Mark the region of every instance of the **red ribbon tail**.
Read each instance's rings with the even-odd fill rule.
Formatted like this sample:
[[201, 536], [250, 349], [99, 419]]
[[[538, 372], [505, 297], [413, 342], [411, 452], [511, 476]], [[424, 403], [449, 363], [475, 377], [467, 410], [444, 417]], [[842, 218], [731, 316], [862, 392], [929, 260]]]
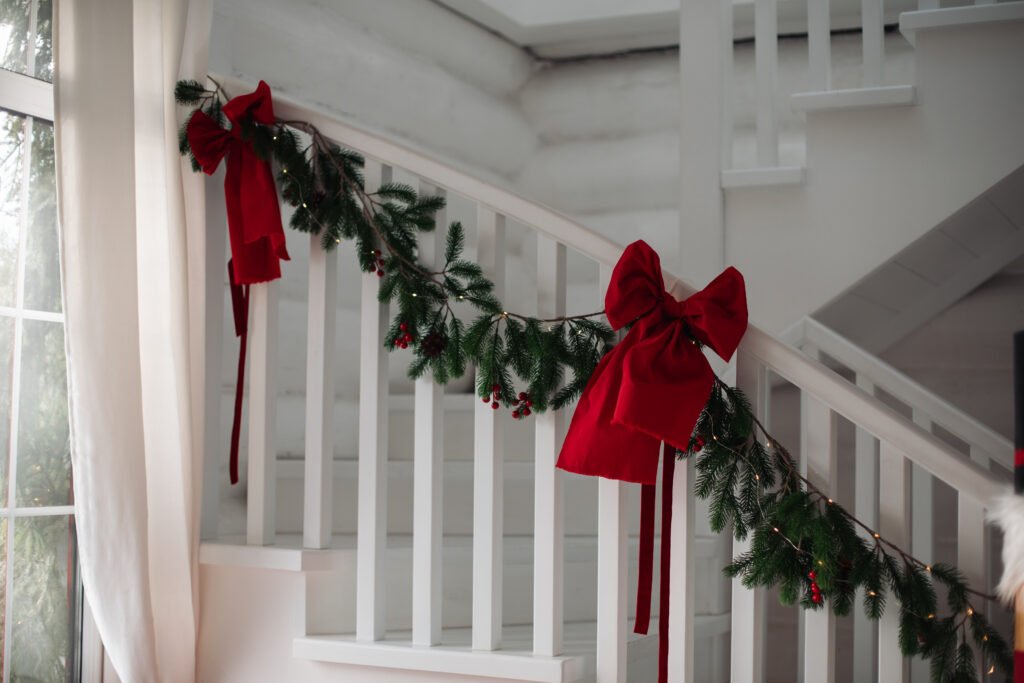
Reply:
[[248, 285], [238, 285], [234, 274], [233, 261], [229, 259], [228, 266], [228, 271], [236, 336], [240, 338], [239, 357], [237, 372], [236, 389], [230, 448], [230, 458], [229, 463], [230, 483], [234, 486], [238, 481], [238, 457], [244, 387], [246, 354], [247, 348], [248, 294]]
[[634, 633], [647, 635], [649, 628], [652, 596], [653, 570], [656, 484], [642, 485], [641, 492], [641, 503], [639, 565], [636, 606], [636, 619], [634, 627]]
[[659, 683], [668, 683], [669, 621], [670, 571], [673, 493], [675, 458], [674, 448], [665, 442], [663, 456], [662, 517], [661, 540], [659, 614]]

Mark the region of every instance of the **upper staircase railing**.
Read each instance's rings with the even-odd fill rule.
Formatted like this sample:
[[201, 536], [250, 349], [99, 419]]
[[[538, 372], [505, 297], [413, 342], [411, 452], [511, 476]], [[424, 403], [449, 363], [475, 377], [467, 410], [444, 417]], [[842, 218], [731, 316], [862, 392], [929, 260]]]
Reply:
[[[858, 515], [899, 544], [910, 540], [910, 465], [915, 464], [958, 492], [957, 550], [961, 568], [975, 585], [986, 586], [985, 509], [1002, 488], [1002, 481], [884, 403], [788, 345], [751, 326], [738, 352], [737, 383], [749, 394], [761, 418], [767, 413], [771, 372], [799, 387], [806, 405], [802, 429], [808, 477], [836, 496], [836, 415], [844, 416], [867, 435], [864, 443], [881, 451], [877, 468], [866, 451], [858, 453], [857, 502]], [[538, 310], [557, 313], [565, 304], [567, 250], [590, 259], [601, 273], [592, 297], [599, 302], [622, 247], [557, 212], [345, 122], [334, 115], [277, 96], [274, 107], [281, 118], [309, 121], [331, 140], [365, 154], [367, 184], [384, 183], [397, 168], [421, 178], [422, 187], [467, 198], [477, 204], [477, 259], [500, 288], [504, 278], [506, 221], [514, 221], [537, 232]], [[385, 637], [385, 561], [387, 518], [387, 354], [383, 345], [389, 311], [377, 301], [378, 278], [365, 273], [361, 286], [356, 639], [368, 644]], [[324, 253], [315, 235], [310, 241], [307, 368], [304, 547], [321, 548], [331, 544], [333, 450], [329, 418], [335, 395], [331, 384], [335, 326], [333, 322], [339, 251]], [[442, 388], [424, 378], [415, 384], [413, 643], [426, 653], [441, 639]], [[503, 467], [501, 424], [495, 411], [475, 400], [472, 648], [483, 653], [501, 648]], [[275, 543], [276, 459], [274, 440], [277, 282], [251, 287], [247, 543], [261, 546]], [[554, 468], [560, 437], [560, 411], [537, 415], [535, 434], [533, 653], [538, 661], [562, 654], [564, 583], [561, 473]], [[596, 676], [598, 683], [626, 682], [628, 604], [626, 484], [602, 479], [597, 489], [598, 553]], [[673, 629], [669, 680], [687, 683], [693, 680], [693, 465], [676, 469], [672, 571]], [[736, 579], [732, 592], [731, 680], [738, 683], [758, 682], [764, 667], [765, 592], [745, 589]], [[826, 611], [808, 613], [803, 645], [805, 671], [832, 671], [835, 665], [835, 618]], [[883, 683], [901, 680], [897, 610], [889, 610], [878, 628], [876, 657], [870, 647], [865, 660]], [[217, 481], [208, 477], [204, 502], [204, 533], [215, 533]], [[208, 278], [208, 320], [219, 320], [223, 301], [222, 278]], [[220, 400], [220, 377], [208, 371], [207, 430], [214, 433], [211, 407]], [[691, 286], [666, 275], [672, 294], [681, 299], [693, 292]], [[223, 239], [211, 237], [208, 253], [222, 269]], [[252, 85], [224, 77], [228, 92], [246, 92]], [[428, 259], [437, 245], [423, 245]], [[207, 344], [211, 354], [218, 354], [219, 344]]]

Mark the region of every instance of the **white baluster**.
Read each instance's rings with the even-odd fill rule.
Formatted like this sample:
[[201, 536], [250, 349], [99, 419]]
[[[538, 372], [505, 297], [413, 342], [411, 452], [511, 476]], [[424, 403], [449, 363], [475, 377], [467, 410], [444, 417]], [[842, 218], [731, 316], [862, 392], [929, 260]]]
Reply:
[[777, 11], [777, 0], [757, 0], [755, 4], [755, 44], [756, 100], [757, 104], [756, 121], [757, 151], [758, 163], [759, 167], [774, 167], [778, 165], [778, 134], [775, 107], [775, 98], [777, 91], [778, 50]]
[[[879, 521], [878, 532], [891, 543], [905, 548], [909, 539], [909, 502], [910, 464], [905, 455], [883, 440], [880, 447], [879, 468]], [[899, 612], [896, 599], [888, 594], [886, 608], [878, 626], [878, 683], [902, 683], [907, 680], [908, 672], [907, 662], [900, 651], [898, 636], [899, 632]]]
[[[428, 646], [440, 644], [442, 632], [443, 585], [442, 580], [443, 534], [443, 416], [444, 387], [434, 381], [429, 373], [415, 382], [414, 443], [413, 591], [413, 614], [412, 618], [413, 644]], [[438, 270], [444, 265], [443, 248], [447, 224], [447, 211], [442, 209], [436, 216], [435, 232], [423, 234], [420, 239], [420, 258], [425, 265]], [[425, 196], [432, 194], [445, 194], [421, 181], [420, 193]], [[420, 335], [425, 334], [428, 330], [420, 330]]]
[[[746, 588], [739, 577], [732, 580], [731, 647], [731, 669], [730, 682], [735, 683], [757, 683], [763, 680], [764, 669], [765, 607], [763, 590]], [[755, 358], [745, 353], [741, 347], [737, 360], [737, 387], [747, 395], [757, 416], [762, 419], [767, 415], [768, 387], [767, 371]], [[733, 557], [738, 556], [750, 549], [750, 536], [744, 541], [733, 541]]]
[[251, 545], [271, 545], [274, 541], [276, 528], [276, 448], [274, 436], [276, 405], [276, 351], [278, 304], [278, 282], [269, 282], [250, 285], [249, 364], [248, 459], [247, 506], [247, 543]]
[[[669, 628], [668, 680], [681, 683], [693, 683], [695, 667], [695, 643], [696, 633], [694, 628], [696, 575], [695, 556], [695, 497], [692, 490], [696, 475], [694, 458], [676, 464], [673, 488], [673, 513], [671, 533], [669, 624], [659, 617], [659, 628]], [[675, 457], [671, 450], [665, 457]]]
[[[378, 302], [379, 279], [373, 272], [362, 275], [361, 290], [359, 428], [356, 635], [360, 641], [373, 641], [383, 639], [385, 632], [386, 551], [387, 539], [388, 406], [388, 356], [383, 344], [388, 327], [388, 306]], [[367, 159], [365, 173], [367, 190], [372, 192], [383, 183], [391, 181], [391, 168]]]
[[809, 60], [809, 85], [811, 91], [826, 91], [831, 89], [831, 56], [830, 39], [831, 33], [830, 8], [828, 0], [808, 0], [807, 9]]
[[[806, 477], [829, 497], [835, 495], [838, 487], [836, 460], [837, 456], [837, 422], [835, 413], [819, 400], [803, 391], [802, 395], [801, 450], [802, 459], [806, 466]], [[836, 620], [827, 603], [822, 610], [805, 611], [803, 659], [804, 680], [825, 683], [832, 683], [835, 679]]]
[[[973, 588], [984, 592], [988, 591], [986, 568], [988, 553], [988, 536], [985, 524], [985, 510], [982, 504], [962, 494], [958, 494], [957, 534], [957, 566], [962, 571], [967, 582]], [[988, 608], [984, 601], [979, 600], [973, 606], [982, 611]], [[979, 659], [977, 664], [980, 677], [982, 664]]]
[[[733, 2], [719, 2], [721, 16], [720, 21], [721, 35], [718, 52], [721, 56], [721, 77], [722, 82], [720, 87], [721, 99], [721, 158], [720, 171], [733, 168], [733, 141], [735, 125], [735, 103], [733, 83], [734, 65], [734, 33]], [[689, 99], [684, 93], [684, 100]]]
[[[855, 430], [855, 494], [854, 507], [855, 515], [871, 528], [878, 528], [878, 442], [873, 435], [858, 426]], [[866, 615], [862, 609], [856, 609], [854, 613], [854, 681], [873, 680], [876, 670], [877, 624]], [[856, 377], [856, 385], [870, 395], [874, 395], [874, 385], [863, 375], [859, 373]], [[863, 600], [863, 590], [858, 596]]]
[[883, 0], [862, 0], [862, 29], [863, 69], [862, 88], [882, 86], [884, 55], [884, 13]]
[[206, 257], [204, 277], [205, 311], [204, 317], [205, 331], [203, 359], [204, 404], [203, 441], [204, 447], [201, 525], [201, 540], [215, 540], [219, 534], [220, 494], [222, 480], [221, 463], [225, 461], [229, 447], [228, 436], [221, 433], [222, 365], [222, 331], [226, 276], [226, 228], [223, 186], [223, 170], [206, 180], [208, 190], [205, 194], [206, 224]]
[[[628, 608], [627, 589], [627, 540], [628, 516], [626, 508], [627, 496], [626, 483], [603, 478], [598, 479], [598, 557], [596, 683], [626, 683], [627, 663], [627, 612]], [[600, 268], [599, 289], [601, 303], [610, 280], [611, 268], [602, 264]]]
[[331, 542], [333, 511], [333, 450], [334, 364], [337, 276], [337, 251], [327, 252], [323, 247], [320, 235], [311, 235], [310, 242], [308, 297], [306, 400], [303, 546], [309, 548], [328, 548]]
[[918, 10], [939, 9], [940, 7], [940, 0], [918, 0]]
[[[503, 461], [502, 424], [499, 413], [488, 404], [476, 400], [474, 426], [474, 487], [472, 647], [478, 650], [494, 650], [500, 647], [502, 634], [503, 520]], [[504, 293], [505, 267], [505, 217], [481, 205], [478, 209], [478, 262], [495, 282], [495, 293], [500, 299]], [[489, 384], [494, 378], [485, 378]]]
[[[548, 410], [535, 418], [535, 469], [533, 633], [533, 650], [535, 655], [552, 656], [561, 654], [563, 645], [564, 523], [563, 496], [563, 475], [555, 466], [559, 450], [564, 412]], [[565, 246], [539, 234], [537, 238], [538, 277], [538, 317], [543, 318], [565, 316], [566, 282], [565, 278], [566, 256]]]
[[[911, 552], [918, 559], [928, 564], [934, 562], [935, 539], [934, 534], [934, 479], [930, 473], [918, 464], [911, 464]], [[913, 658], [910, 662], [911, 680], [929, 680], [929, 663], [921, 658]], [[927, 432], [932, 433], [932, 421], [921, 411], [915, 408], [912, 412], [912, 421]]]

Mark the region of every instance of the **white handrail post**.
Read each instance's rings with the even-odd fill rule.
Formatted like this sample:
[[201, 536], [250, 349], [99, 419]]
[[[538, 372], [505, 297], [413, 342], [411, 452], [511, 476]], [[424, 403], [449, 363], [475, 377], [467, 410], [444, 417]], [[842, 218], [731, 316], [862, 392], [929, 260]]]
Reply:
[[721, 174], [725, 164], [731, 164], [732, 116], [728, 98], [731, 92], [732, 22], [724, 25], [724, 13], [731, 14], [731, 4], [710, 2], [706, 0], [680, 0], [680, 145], [679, 214], [687, 219], [680, 222], [677, 260], [682, 272], [687, 272], [695, 281], [710, 281], [725, 265], [724, 213]]
[[[855, 490], [854, 509], [855, 515], [871, 528], [878, 528], [878, 441], [871, 434], [858, 425], [855, 429]], [[854, 610], [854, 681], [873, 680], [875, 674], [876, 650], [877, 644], [876, 623], [867, 616], [862, 609]], [[870, 395], [874, 396], [874, 386], [863, 374], [857, 374], [855, 379], [857, 386]], [[863, 590], [859, 596], [863, 600]]]
[[[733, 578], [732, 583], [731, 633], [731, 665], [730, 682], [735, 683], [758, 683], [764, 679], [764, 645], [765, 613], [764, 594], [761, 589], [747, 589], [740, 578]], [[762, 419], [766, 418], [768, 399], [768, 379], [766, 370], [755, 357], [745, 352], [741, 345], [737, 358], [737, 386], [750, 400], [756, 416]], [[750, 536], [742, 541], [733, 540], [733, 556], [738, 556], [750, 549]]]
[[[361, 285], [359, 423], [357, 563], [356, 638], [361, 641], [374, 641], [383, 639], [386, 629], [385, 612], [386, 580], [388, 439], [388, 356], [383, 346], [388, 327], [388, 305], [378, 302], [379, 279], [374, 273], [363, 273]], [[391, 168], [367, 159], [365, 173], [367, 190], [371, 191], [391, 180]]]
[[[837, 420], [835, 412], [806, 392], [802, 392], [801, 456], [806, 466], [808, 479], [829, 496], [835, 496], [838, 484], [836, 461], [837, 457]], [[827, 603], [819, 610], [805, 610], [805, 620], [803, 654], [803, 668], [805, 679], [813, 675], [813, 680], [823, 683], [833, 683], [835, 676], [836, 619]]]
[[[628, 516], [626, 508], [627, 494], [626, 483], [603, 478], [598, 479], [598, 549], [596, 683], [626, 683], [627, 667], [627, 612], [628, 608], [627, 587], [627, 542]], [[599, 294], [602, 304], [611, 274], [611, 266], [599, 264]]]
[[830, 20], [830, 4], [828, 0], [808, 0], [807, 11], [810, 90], [815, 91], [826, 91], [831, 89], [831, 63], [830, 40], [831, 25]]
[[[878, 533], [888, 541], [900, 547], [905, 547], [909, 538], [909, 507], [910, 461], [890, 444], [882, 440], [880, 447], [879, 468], [879, 520]], [[908, 679], [908, 666], [899, 646], [899, 613], [895, 598], [888, 600], [885, 612], [879, 621], [878, 634], [878, 683], [902, 683]]]
[[333, 511], [333, 449], [334, 364], [337, 275], [337, 252], [324, 250], [321, 235], [310, 235], [308, 298], [306, 404], [305, 441], [303, 546], [309, 548], [327, 548], [331, 544]]
[[862, 82], [862, 87], [873, 87], [882, 85], [884, 56], [884, 5], [883, 0], [862, 0], [863, 77]]
[[[963, 573], [967, 583], [984, 592], [988, 591], [986, 568], [988, 557], [988, 536], [985, 525], [985, 510], [982, 504], [962, 494], [958, 494], [957, 537], [957, 566]], [[981, 672], [982, 663], [979, 657], [977, 664], [979, 677], [983, 680]], [[988, 606], [983, 603], [974, 605], [976, 609], [983, 610]]]
[[201, 521], [200, 536], [202, 540], [215, 540], [219, 533], [221, 475], [221, 464], [228, 448], [228, 441], [221, 434], [222, 368], [222, 339], [223, 315], [226, 279], [226, 231], [224, 194], [221, 190], [223, 170], [205, 181], [211, 191], [205, 192], [206, 230], [204, 289], [205, 312], [204, 317], [205, 332], [203, 360], [204, 403], [203, 444], [204, 452]]
[[[474, 434], [474, 485], [472, 647], [477, 650], [494, 650], [500, 648], [502, 635], [503, 565], [503, 452], [501, 415], [488, 404], [477, 401], [475, 405]], [[480, 204], [478, 208], [478, 262], [495, 282], [495, 295], [501, 298], [504, 292], [505, 270], [505, 217]], [[482, 381], [491, 382], [493, 378], [486, 378]]]
[[[564, 542], [563, 477], [561, 472], [555, 468], [564, 418], [564, 410], [549, 410], [536, 416], [535, 432], [534, 570], [533, 615], [533, 650], [535, 655], [552, 656], [561, 654], [563, 645], [564, 583]], [[542, 235], [537, 235], [538, 313], [539, 318], [557, 317], [565, 314], [566, 283], [566, 247]]]
[[756, 99], [757, 104], [756, 121], [757, 156], [759, 167], [774, 167], [778, 165], [778, 133], [775, 106], [778, 75], [778, 33], [777, 0], [755, 0], [755, 47]]
[[[681, 683], [693, 683], [695, 668], [695, 643], [696, 633], [694, 628], [696, 575], [695, 520], [695, 496], [692, 491], [695, 478], [695, 459], [691, 457], [676, 465], [673, 488], [673, 514], [671, 534], [670, 573], [669, 624], [659, 617], [659, 629], [669, 628], [668, 680]], [[676, 457], [671, 449], [662, 457]]]
[[[430, 646], [441, 644], [442, 630], [443, 584], [442, 580], [443, 554], [443, 456], [444, 452], [443, 421], [444, 388], [428, 374], [416, 380], [414, 392], [414, 479], [412, 640], [415, 645]], [[433, 233], [424, 234], [420, 240], [420, 259], [425, 265], [437, 269], [443, 266], [443, 249], [448, 212], [444, 209], [436, 213], [436, 227]], [[420, 195], [444, 195], [443, 191], [420, 181]], [[428, 330], [420, 330], [422, 336]]]
[[276, 450], [274, 432], [276, 405], [276, 349], [278, 306], [278, 282], [268, 282], [250, 285], [250, 302], [249, 411], [247, 506], [247, 543], [251, 545], [271, 545], [274, 541], [276, 528]]

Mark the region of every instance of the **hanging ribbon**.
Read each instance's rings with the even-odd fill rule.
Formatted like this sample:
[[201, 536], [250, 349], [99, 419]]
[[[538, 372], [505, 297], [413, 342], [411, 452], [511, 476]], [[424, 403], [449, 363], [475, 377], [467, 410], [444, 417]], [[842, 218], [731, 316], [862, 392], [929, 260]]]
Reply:
[[232, 99], [223, 106], [223, 113], [232, 125], [227, 131], [212, 117], [201, 111], [195, 111], [187, 125], [186, 134], [193, 155], [206, 174], [213, 174], [222, 159], [226, 158], [225, 193], [231, 254], [229, 269], [236, 334], [241, 339], [231, 443], [230, 464], [231, 484], [238, 482], [238, 445], [240, 428], [247, 334], [248, 300], [248, 285], [278, 279], [281, 275], [280, 260], [289, 260], [273, 174], [269, 161], [259, 158], [245, 132], [255, 124], [269, 126], [275, 124], [270, 87], [261, 80], [256, 91]]
[[743, 276], [734, 267], [727, 268], [703, 290], [680, 302], [665, 291], [659, 256], [642, 240], [628, 246], [614, 269], [605, 301], [605, 312], [613, 330], [633, 324], [625, 338], [601, 360], [578, 403], [556, 466], [571, 472], [642, 484], [640, 575], [638, 585], [636, 633], [648, 632], [652, 586], [655, 497], [660, 446], [664, 443], [659, 648], [659, 682], [667, 681], [669, 569], [672, 489], [675, 446], [686, 447], [713, 385], [714, 373], [700, 346], [708, 346], [727, 361], [735, 351], [747, 327], [747, 309]]

